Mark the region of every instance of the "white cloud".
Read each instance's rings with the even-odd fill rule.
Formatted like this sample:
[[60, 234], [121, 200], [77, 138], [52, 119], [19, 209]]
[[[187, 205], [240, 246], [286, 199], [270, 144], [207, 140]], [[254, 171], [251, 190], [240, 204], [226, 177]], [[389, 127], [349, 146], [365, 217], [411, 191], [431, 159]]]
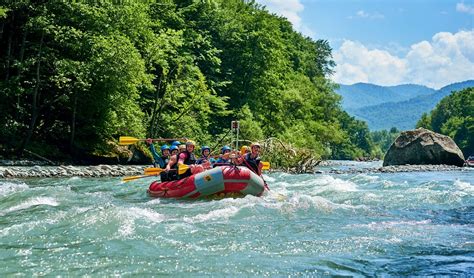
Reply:
[[302, 23], [302, 20], [299, 14], [304, 10], [304, 5], [298, 0], [257, 0], [257, 2], [265, 6], [271, 12], [275, 13], [288, 19], [292, 24], [295, 29], [305, 35], [311, 37], [313, 37], [315, 33], [309, 27]]
[[439, 88], [448, 84], [474, 78], [474, 29], [470, 31], [460, 31], [456, 33], [442, 32], [435, 34], [430, 41], [424, 41], [411, 45], [407, 53], [401, 57], [396, 56], [385, 50], [375, 49], [370, 49], [360, 43], [347, 40], [334, 53], [334, 59], [337, 64], [336, 72], [333, 76], [334, 81], [344, 84], [350, 84], [358, 82], [367, 82], [382, 85], [395, 85], [405, 83], [413, 83], [420, 84], [435, 88]]
[[474, 7], [470, 5], [466, 4], [465, 4], [462, 2], [456, 4], [456, 9], [459, 13], [460, 12], [471, 14], [474, 14]]
[[384, 15], [378, 12], [370, 13], [363, 10], [358, 10], [355, 15], [352, 15], [347, 18], [350, 19], [354, 19], [358, 18], [363, 19], [384, 19]]

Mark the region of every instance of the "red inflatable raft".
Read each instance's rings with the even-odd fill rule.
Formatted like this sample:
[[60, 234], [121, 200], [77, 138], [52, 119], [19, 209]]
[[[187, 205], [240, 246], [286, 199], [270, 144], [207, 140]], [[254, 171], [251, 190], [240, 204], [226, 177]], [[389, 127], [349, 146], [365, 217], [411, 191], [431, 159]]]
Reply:
[[263, 179], [248, 168], [239, 166], [221, 166], [178, 180], [165, 182], [155, 181], [149, 186], [148, 194], [153, 197], [170, 198], [197, 198], [209, 196], [229, 196], [248, 195], [261, 196], [265, 189], [265, 183]]

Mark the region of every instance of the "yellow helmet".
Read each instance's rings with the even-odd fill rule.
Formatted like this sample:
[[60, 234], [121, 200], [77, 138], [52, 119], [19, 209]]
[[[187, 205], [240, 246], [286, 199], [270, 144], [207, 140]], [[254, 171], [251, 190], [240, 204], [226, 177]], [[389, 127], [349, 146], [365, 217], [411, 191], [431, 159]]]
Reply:
[[242, 154], [248, 153], [247, 152], [251, 149], [247, 146], [245, 145], [241, 147], [240, 152]]

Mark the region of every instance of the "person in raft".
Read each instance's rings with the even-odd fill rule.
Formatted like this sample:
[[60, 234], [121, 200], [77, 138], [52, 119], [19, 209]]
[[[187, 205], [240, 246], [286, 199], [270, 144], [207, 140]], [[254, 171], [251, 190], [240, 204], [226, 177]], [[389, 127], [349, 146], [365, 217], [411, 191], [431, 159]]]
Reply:
[[168, 181], [177, 180], [178, 178], [178, 160], [179, 150], [178, 145], [172, 145], [170, 148], [171, 153], [170, 158], [165, 170], [168, 176]]
[[171, 144], [171, 146], [178, 146], [182, 144], [178, 141], [173, 141]]
[[209, 168], [215, 161], [210, 155], [210, 147], [208, 146], [202, 146], [201, 149], [201, 156], [196, 162], [196, 164], [201, 165], [199, 164], [204, 164], [204, 165], [208, 164]]
[[231, 160], [230, 157], [231, 149], [230, 147], [226, 145], [221, 148], [221, 154], [219, 158], [217, 160], [215, 164], [217, 164], [216, 166], [224, 165], [229, 164]]
[[250, 153], [250, 147], [247, 146], [245, 145], [241, 147], [240, 151], [240, 155], [242, 156], [248, 153]]
[[[154, 167], [156, 167], [165, 168], [169, 162], [170, 150], [169, 146], [165, 144], [160, 148], [161, 152], [161, 155], [158, 154], [153, 144], [152, 138], [148, 138], [147, 137], [146, 142], [149, 147], [154, 159]], [[161, 181], [168, 181], [168, 173], [164, 172], [163, 172], [161, 174], [160, 172], [160, 177]]]
[[260, 176], [262, 171], [261, 170], [263, 166], [260, 159], [259, 155], [261, 147], [259, 143], [253, 143], [251, 146], [251, 152], [244, 155], [240, 159], [243, 163], [242, 162], [242, 166], [246, 166], [254, 172]]
[[180, 153], [179, 155], [178, 162], [178, 167], [179, 169], [179, 165], [187, 165], [190, 167], [184, 173], [179, 175], [179, 179], [181, 179], [204, 171], [204, 165], [196, 165], [196, 161], [197, 161], [193, 152], [195, 148], [195, 142], [189, 139], [186, 143], [186, 149], [185, 151]]

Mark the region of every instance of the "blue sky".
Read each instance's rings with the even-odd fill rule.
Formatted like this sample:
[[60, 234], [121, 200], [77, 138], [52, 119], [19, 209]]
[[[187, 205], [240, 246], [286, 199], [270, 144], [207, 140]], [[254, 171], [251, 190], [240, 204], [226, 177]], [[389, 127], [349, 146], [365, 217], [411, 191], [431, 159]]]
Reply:
[[336, 72], [332, 77], [335, 81], [344, 84], [350, 84], [358, 82], [367, 82], [383, 85], [392, 85], [414, 83], [439, 88], [448, 84], [474, 78], [474, 0], [351, 0], [256, 0], [266, 6], [269, 11], [288, 18], [296, 30], [315, 39], [324, 39], [329, 41], [333, 49], [333, 55], [337, 65]]

